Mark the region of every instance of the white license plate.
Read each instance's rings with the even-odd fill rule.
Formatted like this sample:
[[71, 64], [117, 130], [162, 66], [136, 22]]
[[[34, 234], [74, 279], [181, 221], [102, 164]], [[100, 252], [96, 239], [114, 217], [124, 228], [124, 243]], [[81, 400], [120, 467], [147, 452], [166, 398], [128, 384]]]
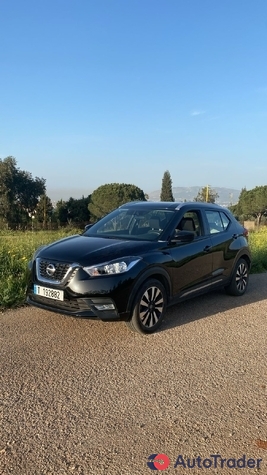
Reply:
[[64, 299], [64, 292], [61, 290], [57, 290], [37, 285], [34, 285], [34, 294], [44, 297], [50, 298], [51, 299], [63, 301]]

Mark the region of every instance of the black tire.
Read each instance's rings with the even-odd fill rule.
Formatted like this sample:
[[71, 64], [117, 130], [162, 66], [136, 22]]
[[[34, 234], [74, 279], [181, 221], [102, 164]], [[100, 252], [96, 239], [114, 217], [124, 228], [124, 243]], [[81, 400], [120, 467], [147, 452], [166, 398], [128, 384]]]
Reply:
[[231, 281], [229, 285], [225, 287], [226, 292], [231, 295], [237, 296], [241, 296], [242, 295], [246, 292], [249, 280], [249, 266], [246, 260], [242, 258], [240, 259], [239, 259], [235, 267]]
[[147, 281], [141, 286], [136, 295], [133, 306], [132, 316], [130, 321], [126, 322], [126, 324], [129, 329], [143, 334], [146, 333], [150, 334], [157, 330], [160, 326], [163, 320], [167, 304], [167, 295], [164, 286], [157, 280], [152, 279]]

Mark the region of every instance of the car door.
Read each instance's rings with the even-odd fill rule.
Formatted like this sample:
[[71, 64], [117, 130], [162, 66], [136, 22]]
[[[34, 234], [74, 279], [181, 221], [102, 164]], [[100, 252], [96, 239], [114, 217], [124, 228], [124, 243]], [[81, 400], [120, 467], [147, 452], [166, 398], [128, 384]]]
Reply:
[[211, 285], [214, 286], [219, 284], [223, 285], [229, 279], [235, 259], [237, 251], [234, 243], [237, 236], [234, 224], [226, 213], [222, 211], [208, 209], [204, 211], [204, 219], [206, 222], [207, 235], [210, 236], [212, 246], [211, 250], [212, 258], [212, 276]]
[[201, 213], [198, 209], [190, 209], [177, 221], [175, 228], [181, 230], [193, 231], [195, 235], [193, 241], [185, 243], [178, 242], [171, 245], [169, 251], [173, 260], [170, 265], [173, 285], [173, 297], [185, 297], [209, 290], [211, 280], [212, 272], [211, 237], [205, 234]]

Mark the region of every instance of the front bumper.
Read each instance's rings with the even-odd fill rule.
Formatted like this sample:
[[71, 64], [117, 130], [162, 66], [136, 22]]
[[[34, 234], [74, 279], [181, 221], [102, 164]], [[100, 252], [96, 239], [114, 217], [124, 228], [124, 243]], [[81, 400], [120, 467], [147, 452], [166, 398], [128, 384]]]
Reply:
[[50, 311], [75, 317], [84, 317], [92, 319], [98, 319], [104, 321], [128, 320], [129, 316], [128, 312], [119, 314], [114, 301], [112, 299], [103, 297], [88, 298], [65, 299], [63, 302], [33, 294], [31, 291], [27, 296], [26, 300], [28, 304]]

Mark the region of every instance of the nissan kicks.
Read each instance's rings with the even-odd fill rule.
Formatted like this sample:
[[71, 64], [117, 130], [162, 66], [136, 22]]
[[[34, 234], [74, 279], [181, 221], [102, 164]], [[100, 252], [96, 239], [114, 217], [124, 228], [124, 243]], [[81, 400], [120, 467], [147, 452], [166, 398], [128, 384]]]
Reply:
[[55, 312], [68, 315], [109, 321], [122, 320], [132, 330], [142, 333], [151, 333], [158, 329], [163, 319], [167, 307], [180, 301], [191, 298], [219, 287], [224, 287], [228, 293], [237, 296], [243, 295], [247, 289], [251, 262], [246, 229], [240, 225], [228, 210], [217, 205], [207, 203], [149, 202], [138, 201], [125, 204], [104, 217], [93, 225], [88, 225], [84, 233], [65, 238], [38, 249], [29, 265], [29, 281], [27, 293], [27, 302], [32, 305]]

